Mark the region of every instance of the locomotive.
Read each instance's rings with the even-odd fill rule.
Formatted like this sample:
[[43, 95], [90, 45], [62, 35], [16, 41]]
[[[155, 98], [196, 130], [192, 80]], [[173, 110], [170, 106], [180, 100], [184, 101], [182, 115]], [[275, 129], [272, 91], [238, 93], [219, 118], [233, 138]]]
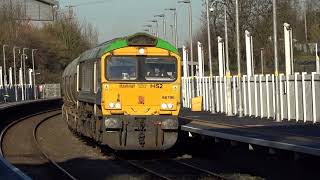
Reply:
[[144, 33], [137, 33], [130, 36], [118, 38], [108, 41], [82, 53], [79, 57], [75, 59], [65, 68], [62, 78], [62, 90], [64, 95], [63, 99], [62, 116], [71, 130], [82, 135], [90, 138], [103, 145], [107, 145], [113, 149], [118, 150], [164, 150], [173, 146], [177, 140], [178, 134], [178, 116], [180, 109], [181, 58], [176, 48], [171, 44], [157, 37]]

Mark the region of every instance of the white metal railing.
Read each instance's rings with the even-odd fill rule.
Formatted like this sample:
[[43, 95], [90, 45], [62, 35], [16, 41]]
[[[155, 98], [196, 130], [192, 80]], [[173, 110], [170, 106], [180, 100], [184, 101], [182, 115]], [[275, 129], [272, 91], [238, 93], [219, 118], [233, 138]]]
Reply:
[[0, 103], [10, 101], [16, 101], [34, 99], [34, 90], [32, 77], [32, 73], [33, 73], [32, 69], [27, 69], [28, 74], [25, 75], [27, 76], [23, 76], [23, 70], [21, 67], [17, 72], [17, 81], [14, 81], [13, 76], [14, 75], [13, 70], [10, 66], [8, 69], [8, 75], [6, 80], [3, 79], [2, 67], [0, 65]]
[[[239, 99], [237, 89], [241, 79], [242, 96], [241, 94], [243, 111], [245, 116], [258, 117], [263, 118], [274, 119], [276, 112], [276, 105], [275, 98], [276, 94], [275, 89], [275, 76], [272, 74], [268, 74], [264, 75], [260, 75], [248, 76], [244, 75], [240, 80], [238, 76], [234, 76], [230, 78], [230, 83], [231, 105], [228, 110], [227, 101], [227, 76], [221, 77], [220, 76], [208, 77], [182, 78], [182, 84], [183, 108], [191, 108], [192, 91], [191, 93], [192, 80], [196, 86], [194, 87], [195, 95], [203, 97], [203, 111], [211, 112], [224, 113], [231, 112], [232, 115], [239, 115]], [[320, 75], [314, 72], [310, 74], [304, 72], [287, 76], [283, 74], [279, 74], [279, 90], [280, 120], [311, 122], [315, 123], [320, 122]]]

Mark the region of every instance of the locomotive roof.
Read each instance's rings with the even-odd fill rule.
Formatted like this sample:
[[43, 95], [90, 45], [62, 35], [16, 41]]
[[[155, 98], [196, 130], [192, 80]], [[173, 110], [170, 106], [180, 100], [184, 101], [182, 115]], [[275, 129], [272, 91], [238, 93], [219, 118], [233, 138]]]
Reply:
[[170, 43], [164, 40], [148, 34], [146, 33], [137, 33], [130, 36], [112, 39], [101, 44], [92, 49], [88, 50], [81, 54], [80, 59], [80, 61], [91, 59], [95, 59], [102, 56], [104, 54], [120, 48], [131, 46], [153, 47], [161, 48], [172, 52], [178, 54], [178, 50]]

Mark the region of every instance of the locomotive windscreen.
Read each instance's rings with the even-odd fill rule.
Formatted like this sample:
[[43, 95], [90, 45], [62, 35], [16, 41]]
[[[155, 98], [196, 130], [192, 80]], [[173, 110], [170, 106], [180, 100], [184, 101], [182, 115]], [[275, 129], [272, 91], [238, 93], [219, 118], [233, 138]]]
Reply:
[[177, 60], [173, 57], [147, 57], [125, 56], [111, 56], [106, 61], [106, 78], [111, 81], [123, 81], [156, 82], [171, 82], [176, 80], [177, 76]]

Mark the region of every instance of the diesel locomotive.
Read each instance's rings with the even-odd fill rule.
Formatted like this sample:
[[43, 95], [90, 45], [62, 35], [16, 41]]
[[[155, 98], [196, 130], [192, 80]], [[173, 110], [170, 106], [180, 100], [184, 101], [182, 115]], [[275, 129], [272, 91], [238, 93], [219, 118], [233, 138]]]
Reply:
[[125, 37], [113, 39], [84, 52], [64, 69], [62, 85], [64, 97], [64, 103], [62, 109], [62, 116], [70, 129], [82, 135], [93, 139], [98, 143], [108, 146], [116, 150], [164, 150], [173, 146], [177, 140], [178, 132], [178, 116], [180, 109], [180, 99], [181, 59], [177, 50], [173, 45], [161, 39], [145, 33], [139, 33]]

